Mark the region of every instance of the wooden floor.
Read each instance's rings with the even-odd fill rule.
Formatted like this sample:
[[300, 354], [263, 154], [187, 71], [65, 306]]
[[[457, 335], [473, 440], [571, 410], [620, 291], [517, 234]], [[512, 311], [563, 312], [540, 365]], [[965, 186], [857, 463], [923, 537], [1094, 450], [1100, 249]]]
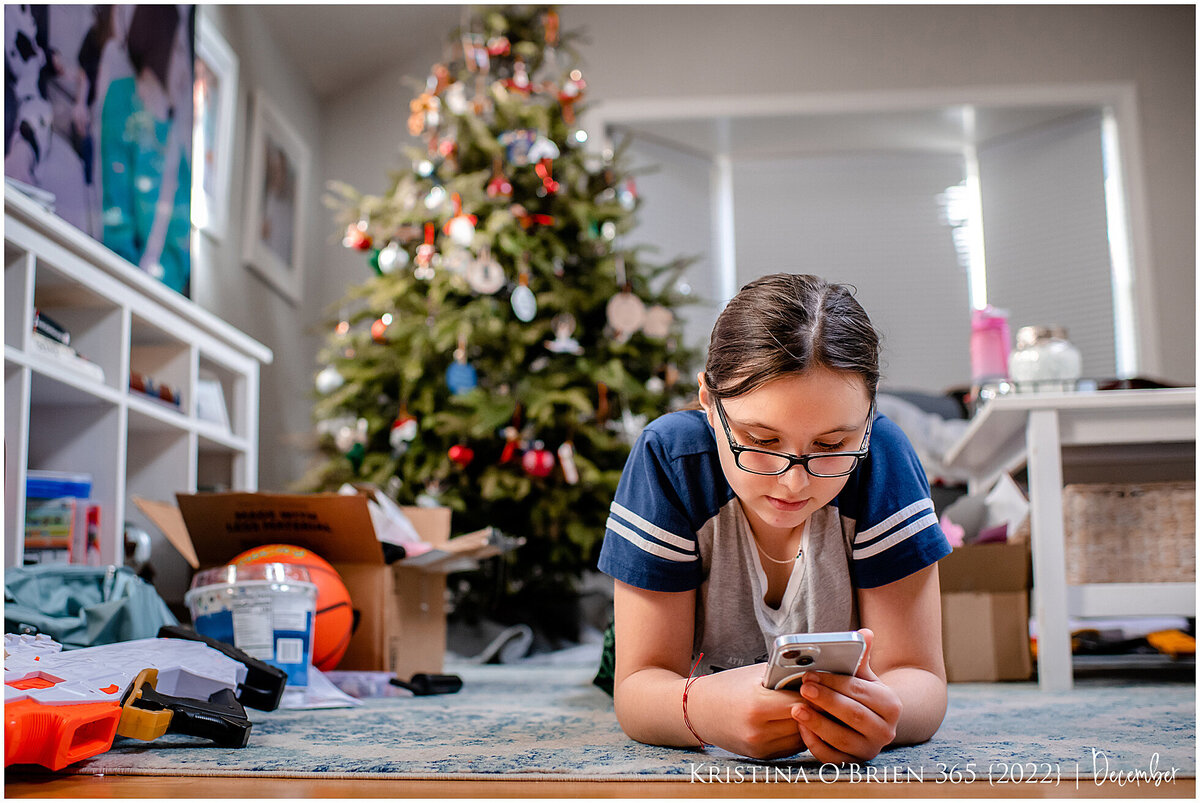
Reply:
[[185, 777], [165, 776], [104, 776], [6, 773], [5, 798], [243, 798], [698, 798], [781, 798], [811, 797], [830, 798], [922, 798], [945, 799], [995, 798], [1173, 798], [1196, 799], [1195, 779], [1178, 780], [1171, 783], [1120, 786], [1114, 783], [1064, 781], [1059, 784], [1016, 784], [905, 782], [767, 783], [704, 783], [682, 782], [578, 781], [372, 780]]

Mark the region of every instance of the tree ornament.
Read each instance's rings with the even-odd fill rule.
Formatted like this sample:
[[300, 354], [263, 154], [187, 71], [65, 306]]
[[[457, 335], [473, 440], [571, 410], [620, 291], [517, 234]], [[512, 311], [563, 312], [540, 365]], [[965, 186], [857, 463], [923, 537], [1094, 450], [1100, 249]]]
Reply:
[[417, 419], [402, 411], [391, 426], [389, 433], [389, 444], [397, 455], [403, 454], [416, 436], [418, 428]]
[[455, 192], [451, 197], [454, 213], [450, 220], [443, 226], [443, 232], [449, 236], [454, 243], [464, 248], [470, 246], [475, 234], [476, 216], [463, 214], [462, 209], [461, 196]]
[[463, 469], [473, 461], [475, 454], [473, 449], [463, 444], [455, 444], [448, 450], [447, 455], [451, 460]]
[[358, 220], [360, 221], [348, 225], [343, 241], [343, 246], [360, 251], [369, 251], [372, 245], [372, 238], [367, 234], [368, 224], [367, 220]]
[[558, 42], [559, 38], [560, 22], [558, 14], [555, 10], [551, 9], [546, 11], [543, 19], [544, 33], [544, 39], [547, 45], [554, 47]]
[[391, 313], [384, 313], [382, 316], [374, 321], [371, 326], [371, 334], [374, 341], [381, 344], [387, 344], [387, 339], [386, 334], [388, 326], [392, 323], [393, 318]]
[[343, 453], [348, 452], [356, 445], [365, 446], [368, 438], [368, 421], [364, 418], [358, 418], [353, 426], [345, 425], [339, 428], [334, 437], [336, 448]]
[[515, 166], [525, 166], [536, 160], [529, 157], [529, 152], [538, 138], [538, 133], [531, 129], [516, 129], [505, 132], [498, 137], [498, 142], [505, 147], [507, 161]]
[[409, 260], [409, 254], [396, 241], [391, 241], [377, 253], [376, 263], [380, 272], [385, 275], [393, 273], [405, 266]]
[[485, 43], [484, 35], [479, 33], [466, 33], [461, 38], [464, 58], [468, 71], [485, 73], [490, 69], [489, 56], [489, 49]]
[[444, 489], [440, 480], [433, 480], [426, 484], [424, 492], [418, 495], [415, 500], [418, 507], [441, 507], [440, 497]]
[[444, 204], [447, 198], [447, 194], [445, 188], [440, 185], [436, 184], [429, 190], [424, 200], [424, 204], [427, 209], [431, 211], [435, 211]]
[[499, 464], [505, 464], [511, 461], [515, 454], [520, 444], [520, 433], [516, 426], [509, 425], [502, 430], [502, 434], [505, 439], [505, 444], [502, 450], [499, 460]]
[[511, 47], [511, 43], [507, 37], [501, 35], [493, 37], [487, 42], [486, 51], [490, 56], [497, 57], [510, 55]]
[[559, 149], [555, 143], [547, 137], [539, 134], [529, 148], [527, 155], [528, 163], [539, 162], [543, 160], [559, 158], [561, 154]]
[[616, 294], [611, 298], [606, 306], [606, 314], [609, 325], [615, 330], [618, 341], [625, 342], [643, 325], [646, 315], [645, 303], [628, 289]]
[[528, 286], [529, 280], [529, 273], [527, 267], [523, 266], [518, 279], [518, 285], [513, 291], [510, 302], [516, 317], [523, 322], [529, 323], [537, 316], [537, 303], [536, 298]]
[[546, 449], [542, 441], [535, 441], [532, 449], [525, 451], [522, 456], [522, 468], [529, 476], [540, 479], [549, 476], [555, 466], [555, 458], [552, 452]]
[[552, 176], [552, 159], [548, 158], [542, 158], [536, 166], [535, 171], [542, 180], [542, 186], [538, 192], [539, 195], [552, 194], [556, 194], [560, 187], [559, 182], [555, 181]]
[[487, 295], [493, 294], [502, 288], [507, 282], [507, 278], [503, 269], [500, 265], [492, 256], [489, 248], [484, 247], [477, 259], [468, 266], [466, 279], [469, 285], [475, 292]]
[[418, 136], [424, 132], [427, 127], [434, 128], [439, 124], [438, 110], [440, 106], [440, 101], [432, 92], [424, 92], [410, 102], [410, 115], [408, 121], [408, 131], [413, 136]]
[[509, 209], [510, 212], [518, 222], [524, 230], [528, 230], [534, 225], [553, 225], [555, 222], [555, 217], [541, 213], [533, 214], [529, 213], [525, 207], [519, 204], [512, 204]]
[[414, 275], [417, 279], [430, 280], [434, 277], [434, 270], [432, 266], [433, 258], [436, 253], [436, 248], [434, 244], [435, 232], [434, 223], [426, 223], [425, 228], [425, 241], [417, 248]]
[[553, 353], [583, 355], [583, 349], [578, 342], [572, 335], [576, 327], [576, 319], [571, 313], [565, 312], [557, 315], [551, 320], [551, 328], [555, 335], [553, 340], [544, 341], [545, 347]]
[[493, 174], [485, 189], [487, 195], [492, 198], [511, 198], [513, 190], [511, 183], [501, 170], [501, 162], [498, 157], [494, 162], [493, 170]]
[[667, 307], [657, 304], [647, 309], [644, 321], [642, 325], [642, 331], [646, 336], [660, 340], [668, 337], [674, 322], [674, 313]]
[[431, 70], [431, 74], [427, 80], [426, 91], [434, 95], [440, 95], [453, 80], [449, 68], [443, 64], [434, 64]]
[[561, 444], [557, 451], [559, 463], [563, 471], [565, 481], [570, 485], [576, 485], [579, 481], [579, 475], [575, 460], [575, 452], [572, 442], [569, 440]]
[[628, 211], [632, 211], [635, 207], [638, 198], [634, 179], [630, 178], [625, 181], [620, 190], [616, 193], [618, 201], [622, 207]]
[[466, 345], [466, 337], [460, 335], [458, 347], [454, 350], [454, 360], [446, 370], [446, 382], [452, 394], [459, 395], [469, 392], [477, 386], [477, 373], [474, 367], [467, 362]]
[[519, 58], [514, 60], [513, 69], [513, 75], [502, 83], [508, 90], [522, 94], [527, 94], [531, 91], [532, 87], [528, 74], [526, 66], [523, 59]]
[[341, 387], [345, 382], [344, 378], [334, 365], [328, 365], [317, 374], [315, 382], [316, 388], [320, 394], [327, 395]]
[[581, 71], [576, 69], [571, 71], [567, 80], [558, 93], [558, 99], [561, 105], [563, 119], [569, 125], [575, 122], [574, 105], [581, 99], [583, 91], [586, 87], [586, 83], [583, 79]]
[[443, 101], [447, 109], [453, 114], [459, 116], [467, 114], [470, 110], [470, 104], [466, 96], [466, 86], [461, 82], [455, 82], [448, 87], [443, 95]]
[[657, 395], [663, 393], [666, 387], [665, 382], [661, 377], [653, 376], [646, 381], [645, 385], [648, 392]]

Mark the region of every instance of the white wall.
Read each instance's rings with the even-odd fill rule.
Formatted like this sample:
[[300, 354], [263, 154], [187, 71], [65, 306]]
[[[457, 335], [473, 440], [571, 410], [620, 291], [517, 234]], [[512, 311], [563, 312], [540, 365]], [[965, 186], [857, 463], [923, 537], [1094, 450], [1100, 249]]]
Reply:
[[[564, 29], [584, 29], [583, 57], [590, 101], [741, 95], [1129, 81], [1137, 90], [1158, 337], [1166, 345], [1161, 378], [1182, 384], [1195, 382], [1195, 26], [1192, 6], [743, 6], [645, 6], [567, 5], [560, 9]], [[240, 230], [201, 259], [195, 279], [195, 299], [275, 350], [276, 360], [263, 374], [261, 486], [279, 489], [300, 476], [307, 460], [302, 446], [310, 432], [312, 376], [324, 331], [314, 328], [326, 308], [369, 274], [363, 258], [340, 247], [330, 212], [314, 196], [305, 240], [309, 251], [304, 307], [295, 310], [239, 263]], [[315, 188], [322, 190], [327, 179], [343, 179], [370, 193], [386, 189], [388, 171], [405, 166], [398, 145], [408, 140], [406, 121], [412, 92], [404, 78], [423, 78], [443, 53], [443, 41], [409, 41], [397, 30], [397, 58], [388, 71], [319, 105], [274, 46], [254, 7], [207, 6], [242, 61], [239, 152], [245, 152], [250, 88], [263, 85], [300, 130], [314, 137]], [[243, 165], [235, 164], [232, 218], [240, 222]], [[655, 199], [642, 192], [647, 209]]]
[[846, 92], [953, 87], [981, 87], [1127, 81], [1136, 84], [1150, 236], [1149, 257], [1153, 280], [1152, 295], [1163, 362], [1160, 379], [1191, 385], [1195, 380], [1195, 25], [1193, 6], [807, 6], [620, 6], [586, 5], [563, 8], [563, 28], [586, 28], [585, 72], [592, 101], [715, 96]]
[[275, 44], [258, 11], [252, 7], [205, 5], [197, 13], [208, 14], [240, 60], [234, 163], [230, 191], [230, 224], [225, 239], [219, 242], [198, 233], [198, 255], [192, 277], [193, 299], [274, 351], [274, 362], [264, 367], [261, 377], [259, 487], [263, 490], [285, 490], [303, 474], [307, 458], [302, 448], [312, 432], [310, 391], [313, 385], [313, 363], [320, 340], [310, 329], [326, 302], [322, 276], [321, 248], [329, 233], [328, 212], [321, 206], [318, 193], [306, 200], [306, 222], [297, 245], [307, 251], [304, 302], [297, 308], [242, 263], [241, 250], [248, 189], [247, 175], [253, 92], [264, 91], [286, 118], [307, 139], [314, 156], [314, 188], [320, 188], [323, 174], [320, 136], [322, 112], [314, 96]]

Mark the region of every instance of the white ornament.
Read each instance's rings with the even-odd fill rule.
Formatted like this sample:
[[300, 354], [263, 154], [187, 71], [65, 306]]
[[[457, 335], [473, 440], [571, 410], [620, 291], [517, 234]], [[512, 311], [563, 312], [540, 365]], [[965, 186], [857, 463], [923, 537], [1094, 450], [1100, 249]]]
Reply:
[[348, 452], [357, 442], [365, 445], [368, 435], [368, 421], [364, 418], [359, 418], [356, 422], [354, 427], [346, 426], [342, 427], [335, 435], [335, 445], [342, 452]]
[[627, 339], [642, 326], [646, 318], [646, 309], [643, 301], [631, 292], [623, 291], [614, 295], [607, 304], [606, 311], [608, 322], [617, 333], [618, 339], [623, 340]]
[[475, 234], [475, 227], [470, 218], [465, 215], [459, 215], [451, 220], [448, 225], [449, 236], [454, 243], [464, 248], [470, 246]]
[[409, 257], [408, 252], [395, 242], [391, 242], [381, 250], [378, 257], [378, 264], [381, 272], [385, 274], [390, 274], [403, 267], [408, 263]]
[[336, 390], [344, 384], [345, 380], [335, 366], [329, 364], [316, 375], [316, 388], [320, 394], [326, 395]]
[[444, 101], [446, 106], [452, 114], [459, 115], [465, 115], [470, 107], [469, 102], [466, 97], [466, 86], [461, 82], [456, 82], [446, 89], [443, 95]]
[[511, 297], [511, 305], [518, 319], [524, 322], [531, 322], [537, 315], [537, 302], [534, 295], [527, 285], [522, 284], [515, 288]]
[[493, 294], [502, 288], [507, 282], [507, 278], [503, 269], [497, 261], [486, 252], [467, 267], [467, 281], [473, 290], [482, 294]]
[[667, 308], [661, 305], [654, 305], [647, 310], [645, 320], [642, 326], [642, 330], [646, 336], [659, 339], [664, 339], [669, 336], [671, 327], [674, 321], [674, 314]]
[[427, 195], [424, 202], [427, 209], [434, 210], [446, 202], [447, 194], [444, 188], [439, 185], [433, 187]]
[[534, 142], [530, 147], [528, 151], [527, 157], [530, 163], [539, 162], [541, 159], [548, 158], [554, 159], [560, 157], [560, 151], [553, 141], [543, 135], [538, 135]]

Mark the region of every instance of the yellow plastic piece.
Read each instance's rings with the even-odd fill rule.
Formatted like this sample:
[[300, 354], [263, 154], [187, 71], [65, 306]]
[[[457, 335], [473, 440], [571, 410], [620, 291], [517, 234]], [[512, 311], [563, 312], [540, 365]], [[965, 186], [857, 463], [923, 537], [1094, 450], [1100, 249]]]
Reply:
[[1195, 638], [1179, 630], [1167, 630], [1150, 633], [1146, 637], [1148, 642], [1160, 653], [1174, 657], [1181, 655], [1195, 655]]
[[139, 672], [132, 684], [132, 691], [122, 707], [121, 717], [117, 730], [117, 735], [145, 741], [151, 741], [165, 734], [170, 724], [173, 713], [169, 710], [152, 711], [134, 708], [133, 704], [140, 698], [143, 687], [148, 684], [151, 688], [155, 688], [158, 674], [156, 669], [148, 668]]

